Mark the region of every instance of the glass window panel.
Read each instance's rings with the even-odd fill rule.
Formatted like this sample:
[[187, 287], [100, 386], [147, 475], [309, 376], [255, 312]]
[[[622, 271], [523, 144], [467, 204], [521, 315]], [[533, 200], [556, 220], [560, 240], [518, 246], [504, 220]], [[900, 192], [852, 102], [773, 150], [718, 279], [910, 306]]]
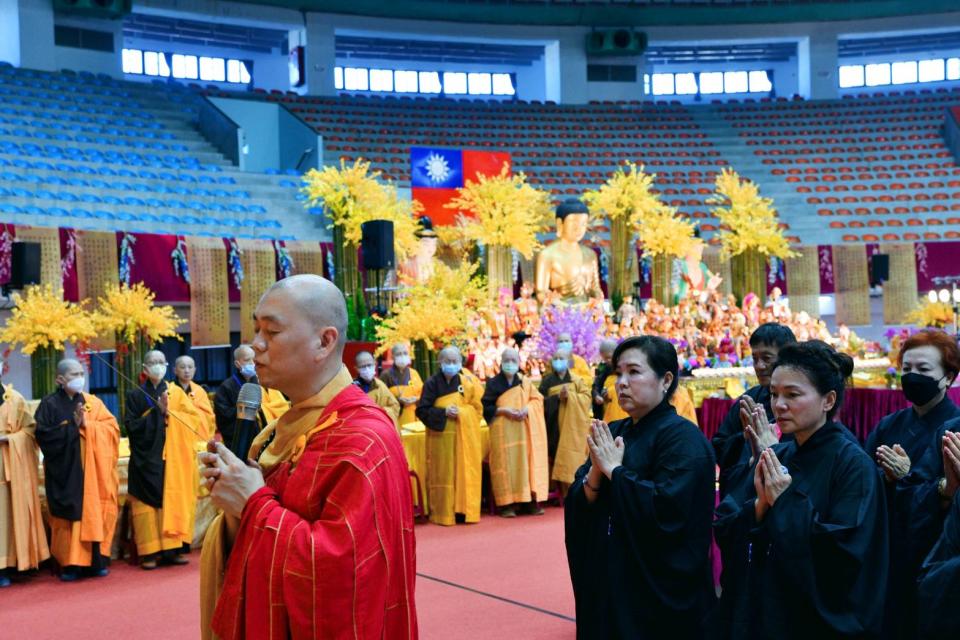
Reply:
[[700, 92], [703, 94], [718, 94], [723, 92], [723, 72], [703, 72], [699, 74], [699, 82]]
[[227, 60], [227, 81], [233, 83], [240, 83], [240, 62], [237, 60]]
[[469, 93], [472, 95], [489, 95], [492, 93], [491, 80], [491, 75], [488, 73], [468, 73], [468, 81]]
[[724, 73], [724, 93], [746, 93], [748, 90], [748, 75], [746, 71], [729, 71]]
[[170, 68], [167, 61], [168, 54], [164, 53], [158, 53], [158, 75], [162, 77], [170, 77]]
[[443, 72], [443, 87], [444, 93], [454, 95], [463, 94], [467, 94], [467, 74], [462, 72]]
[[200, 57], [199, 61], [200, 75], [200, 79], [206, 81], [225, 82], [225, 60], [221, 58], [205, 57]]
[[755, 70], [749, 72], [749, 92], [771, 92], [773, 89], [767, 70]]
[[945, 67], [943, 59], [930, 59], [918, 61], [918, 78], [919, 82], [935, 82], [945, 80]]
[[158, 52], [145, 51], [143, 55], [143, 66], [145, 75], [154, 76], [159, 75]]
[[865, 68], [865, 82], [866, 86], [876, 86], [889, 85], [891, 81], [890, 72], [890, 63], [879, 63], [877, 64], [868, 64]]
[[389, 92], [393, 92], [393, 71], [384, 69], [371, 69], [369, 72], [369, 78], [370, 90], [374, 91]]
[[421, 71], [419, 74], [419, 93], [440, 93], [442, 89], [439, 73], [434, 71]]
[[143, 64], [142, 53], [140, 50], [132, 49], [122, 49], [122, 67], [124, 73], [135, 74], [143, 74]]
[[354, 68], [348, 67], [344, 69], [344, 86], [346, 90], [350, 90], [365, 91], [369, 89], [368, 78], [368, 70], [364, 68]]
[[916, 61], [903, 61], [893, 63], [891, 71], [892, 79], [893, 84], [905, 84], [917, 82], [917, 65]]
[[394, 81], [395, 91], [406, 93], [416, 93], [418, 90], [418, 73], [415, 71], [405, 71], [396, 71], [394, 74]]
[[678, 73], [674, 75], [675, 91], [677, 95], [692, 95], [698, 93], [698, 88], [695, 73]]
[[956, 80], [960, 79], [960, 58], [949, 58], [946, 62], [946, 80]]
[[344, 84], [344, 77], [343, 68], [338, 66], [339, 67], [335, 67], [335, 88], [342, 91]]
[[652, 91], [653, 95], [674, 95], [674, 75], [671, 73], [654, 73], [652, 76]]
[[650, 95], [650, 74], [643, 74], [644, 90], [645, 95]]
[[188, 55], [174, 54], [172, 60], [172, 69], [174, 78], [193, 79], [197, 79], [197, 57]]
[[245, 84], [249, 84], [251, 81], [251, 76], [245, 62], [241, 62], [241, 83]]
[[864, 65], [844, 65], [839, 67], [839, 86], [842, 88], [863, 87], [865, 82], [864, 73]]
[[511, 74], [505, 73], [493, 73], [492, 77], [493, 95], [505, 95], [510, 96], [515, 95], [516, 92]]

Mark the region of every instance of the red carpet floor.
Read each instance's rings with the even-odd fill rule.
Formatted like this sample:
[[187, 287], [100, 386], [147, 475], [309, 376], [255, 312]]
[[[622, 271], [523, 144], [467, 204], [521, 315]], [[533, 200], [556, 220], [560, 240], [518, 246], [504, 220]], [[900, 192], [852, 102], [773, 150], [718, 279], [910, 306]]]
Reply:
[[[485, 516], [479, 524], [449, 528], [426, 524], [417, 526], [418, 561], [417, 602], [421, 634], [423, 640], [509, 638], [562, 640], [575, 638], [574, 609], [564, 551], [562, 509], [548, 508], [545, 517], [523, 516], [513, 519]], [[63, 584], [46, 571], [0, 591], [0, 638], [7, 640], [98, 640], [120, 637], [136, 640], [191, 639], [198, 637], [198, 553], [193, 553], [190, 566], [162, 568], [149, 573], [123, 563], [114, 563], [110, 577]]]

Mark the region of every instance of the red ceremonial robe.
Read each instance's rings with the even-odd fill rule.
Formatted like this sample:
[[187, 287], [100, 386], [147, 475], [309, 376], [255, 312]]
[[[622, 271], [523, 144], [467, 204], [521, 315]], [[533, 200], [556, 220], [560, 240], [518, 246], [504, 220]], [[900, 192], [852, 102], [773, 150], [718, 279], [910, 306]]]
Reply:
[[414, 600], [415, 548], [412, 500], [406, 458], [393, 420], [356, 386], [349, 384], [330, 401], [301, 443], [301, 451], [270, 469], [265, 476], [266, 486], [251, 496], [244, 509], [229, 558], [211, 628], [221, 640], [273, 638], [360, 639], [416, 639], [418, 634]]

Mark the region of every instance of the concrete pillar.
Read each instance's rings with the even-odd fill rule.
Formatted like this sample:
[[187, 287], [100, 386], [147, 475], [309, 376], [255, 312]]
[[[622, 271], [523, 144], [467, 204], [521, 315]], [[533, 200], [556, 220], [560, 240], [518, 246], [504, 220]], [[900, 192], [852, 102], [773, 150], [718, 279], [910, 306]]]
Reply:
[[20, 66], [20, 31], [19, 4], [18, 0], [0, 0], [0, 61], [7, 62], [15, 66]]
[[20, 66], [27, 68], [49, 71], [57, 70], [54, 34], [54, 14], [51, 0], [19, 0]]
[[311, 95], [336, 95], [336, 90], [334, 84], [334, 70], [336, 63], [335, 38], [335, 27], [327, 21], [327, 16], [315, 14], [307, 14], [306, 31], [306, 50], [305, 54], [306, 82], [307, 93]]
[[806, 38], [800, 40], [798, 47], [798, 85], [800, 95], [810, 99], [834, 99], [838, 97], [838, 39], [836, 33], [830, 32], [823, 32], [815, 30]]

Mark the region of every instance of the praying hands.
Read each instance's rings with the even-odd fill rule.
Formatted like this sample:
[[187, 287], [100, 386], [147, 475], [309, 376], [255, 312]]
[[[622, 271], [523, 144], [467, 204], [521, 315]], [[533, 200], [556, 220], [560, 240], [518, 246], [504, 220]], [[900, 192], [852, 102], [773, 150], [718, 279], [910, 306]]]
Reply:
[[613, 437], [606, 423], [598, 420], [593, 420], [591, 427], [591, 433], [586, 436], [590, 452], [590, 458], [594, 467], [598, 469], [607, 479], [611, 479], [613, 471], [622, 464], [624, 453], [624, 443], [621, 437]]
[[220, 442], [210, 441], [207, 446], [207, 451], [199, 454], [200, 462], [206, 466], [200, 471], [214, 504], [228, 515], [239, 518], [250, 496], [265, 485], [261, 468], [256, 462], [249, 460], [245, 463]]

